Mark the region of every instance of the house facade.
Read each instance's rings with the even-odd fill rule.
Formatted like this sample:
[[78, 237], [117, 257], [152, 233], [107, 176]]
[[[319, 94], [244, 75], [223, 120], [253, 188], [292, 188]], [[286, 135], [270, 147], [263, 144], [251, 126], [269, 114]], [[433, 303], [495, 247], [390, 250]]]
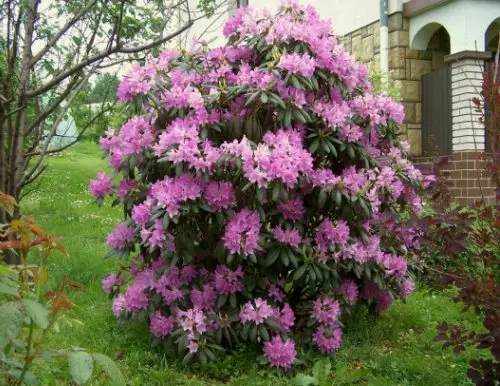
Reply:
[[[392, 78], [398, 81], [401, 87], [401, 102], [405, 107], [406, 119], [401, 129], [411, 145], [410, 153], [417, 163], [424, 163], [436, 155], [450, 156], [452, 161], [451, 178], [454, 182], [452, 193], [459, 202], [470, 203], [484, 195], [489, 201], [494, 202], [494, 192], [489, 179], [478, 174], [482, 165], [477, 155], [487, 150], [484, 127], [472, 103], [472, 99], [480, 94], [483, 69], [491, 63], [498, 46], [500, 23], [500, 0], [299, 0], [303, 3], [315, 6], [323, 18], [331, 20], [335, 30], [345, 48], [356, 60], [378, 67], [386, 61]], [[204, 39], [214, 38], [216, 43], [223, 44], [222, 25], [237, 7], [249, 6], [259, 8], [277, 9], [282, 0], [228, 0], [227, 7], [210, 19], [197, 25], [189, 32], [194, 36], [204, 35]], [[381, 9], [388, 14], [388, 33], [381, 29]], [[386, 56], [381, 58], [381, 47], [385, 48]]]

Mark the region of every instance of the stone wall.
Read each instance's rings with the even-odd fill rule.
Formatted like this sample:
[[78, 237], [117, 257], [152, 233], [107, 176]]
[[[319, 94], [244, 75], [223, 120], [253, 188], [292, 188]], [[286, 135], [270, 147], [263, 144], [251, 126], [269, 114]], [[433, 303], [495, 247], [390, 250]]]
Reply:
[[[444, 57], [449, 51], [449, 38], [447, 42], [447, 34], [440, 31], [433, 36], [426, 51], [413, 50], [409, 49], [409, 21], [399, 12], [389, 16], [389, 67], [392, 78], [398, 81], [401, 87], [401, 101], [405, 109], [406, 117], [401, 129], [409, 141], [411, 146], [410, 154], [417, 156], [423, 154], [422, 137], [422, 111], [421, 76], [445, 65]], [[380, 68], [380, 27], [378, 21], [342, 37], [342, 42], [346, 50], [357, 60]]]
[[[450, 192], [453, 198], [461, 205], [471, 205], [483, 199], [487, 205], [494, 205], [496, 201], [496, 193], [494, 185], [490, 177], [486, 175], [485, 171], [486, 167], [486, 162], [484, 159], [484, 153], [480, 152], [454, 152], [449, 158], [450, 164], [450, 168], [446, 170], [449, 174], [450, 188]], [[428, 170], [432, 170], [433, 159], [421, 157], [413, 160], [417, 167]]]

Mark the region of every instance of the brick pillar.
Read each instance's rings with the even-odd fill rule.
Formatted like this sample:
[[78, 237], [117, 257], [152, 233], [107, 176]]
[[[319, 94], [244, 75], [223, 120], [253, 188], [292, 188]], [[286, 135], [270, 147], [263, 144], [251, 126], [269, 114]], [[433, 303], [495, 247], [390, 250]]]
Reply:
[[490, 53], [486, 52], [463, 51], [445, 57], [445, 61], [451, 66], [451, 80], [452, 132], [452, 152], [474, 151], [483, 152], [485, 148], [485, 136], [484, 125], [478, 121], [480, 116], [476, 111], [471, 98], [479, 97], [482, 81], [482, 73], [484, 66], [484, 59], [491, 57]]

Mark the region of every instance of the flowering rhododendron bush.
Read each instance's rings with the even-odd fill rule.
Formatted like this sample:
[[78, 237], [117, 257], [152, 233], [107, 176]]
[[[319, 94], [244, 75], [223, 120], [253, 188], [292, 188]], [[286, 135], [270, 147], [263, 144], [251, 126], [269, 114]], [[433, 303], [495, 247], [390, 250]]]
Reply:
[[329, 23], [320, 19], [316, 11], [288, 1], [275, 17], [266, 11], [241, 10], [225, 24], [224, 33], [228, 40], [226, 47], [210, 49], [200, 41], [187, 53], [167, 51], [130, 70], [117, 89], [120, 101], [136, 104], [141, 114], [125, 123], [116, 133], [110, 129], [100, 141], [121, 181], [116, 185], [111, 177], [101, 172], [89, 187], [100, 204], [108, 194], [116, 198], [114, 204], [123, 204], [125, 219], [106, 238], [112, 254], [118, 258], [120, 269], [103, 280], [105, 290], [114, 297], [113, 312], [120, 320], [139, 319], [146, 321], [155, 340], [178, 348], [186, 362], [196, 358], [202, 363], [214, 359], [219, 351], [243, 341], [261, 345], [265, 359], [274, 367], [290, 368], [296, 359], [294, 336], [313, 343], [323, 353], [336, 352], [342, 341], [342, 320], [358, 303], [366, 303], [381, 313], [398, 297], [404, 299], [414, 288], [408, 276], [405, 254], [417, 245], [417, 232], [399, 218], [399, 213], [420, 212], [422, 203], [420, 194], [427, 180], [406, 158], [407, 149], [398, 139], [398, 124], [403, 121], [403, 107], [387, 97], [371, 95], [365, 66], [354, 63], [338, 43]]

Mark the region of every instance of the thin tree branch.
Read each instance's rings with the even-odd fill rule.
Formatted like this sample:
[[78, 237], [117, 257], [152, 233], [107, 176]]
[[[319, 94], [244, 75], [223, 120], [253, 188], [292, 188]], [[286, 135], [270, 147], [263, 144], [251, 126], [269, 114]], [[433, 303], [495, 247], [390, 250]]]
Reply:
[[61, 103], [70, 93], [78, 82], [79, 78], [75, 76], [66, 87], [64, 91], [43, 111], [41, 115], [37, 116], [35, 120], [26, 128], [25, 134], [28, 135], [40, 124], [53, 112], [59, 107]]
[[136, 47], [125, 48], [115, 47], [109, 50], [103, 51], [95, 55], [90, 57], [71, 68], [54, 77], [44, 85], [37, 89], [28, 91], [26, 95], [30, 98], [37, 96], [57, 85], [65, 79], [79, 71], [85, 67], [98, 61], [108, 57], [112, 54], [117, 53], [121, 53], [128, 54], [135, 53], [150, 49], [166, 42], [183, 33], [193, 25], [194, 21], [192, 20], [176, 31], [163, 38], [154, 41], [148, 44]]
[[26, 185], [26, 181], [30, 180], [42, 163], [48, 149], [51, 140], [56, 132], [56, 131], [64, 116], [67, 112], [74, 98], [76, 97], [83, 86], [88, 80], [93, 73], [93, 68], [80, 82], [68, 99], [65, 107], [53, 124], [51, 130], [44, 143], [38, 159], [34, 166], [31, 169], [20, 181], [18, 187], [19, 189]]
[[32, 59], [30, 65], [31, 67], [41, 59], [51, 48], [55, 46], [61, 37], [77, 22], [82, 19], [84, 15], [94, 7], [98, 0], [94, 0], [89, 2], [85, 8], [84, 8], [78, 13], [62, 27]]

